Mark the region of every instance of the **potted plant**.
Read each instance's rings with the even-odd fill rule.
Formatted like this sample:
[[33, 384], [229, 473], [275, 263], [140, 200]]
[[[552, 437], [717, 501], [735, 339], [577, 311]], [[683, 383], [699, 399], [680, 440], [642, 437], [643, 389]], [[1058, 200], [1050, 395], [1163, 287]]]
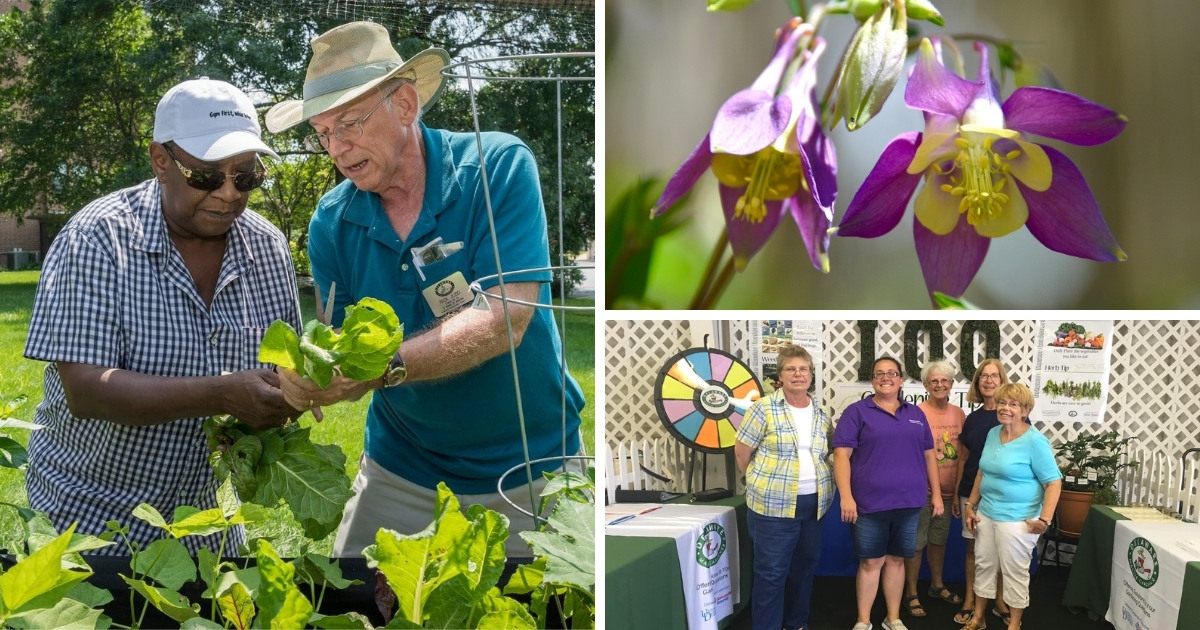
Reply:
[[1060, 531], [1071, 536], [1079, 536], [1089, 508], [1093, 503], [1104, 505], [1117, 503], [1118, 497], [1115, 486], [1121, 469], [1138, 467], [1141, 462], [1125, 461], [1127, 447], [1133, 436], [1122, 438], [1116, 430], [1095, 433], [1081, 433], [1073, 439], [1064, 442], [1056, 447], [1056, 455], [1063, 477], [1063, 489], [1057, 510]]

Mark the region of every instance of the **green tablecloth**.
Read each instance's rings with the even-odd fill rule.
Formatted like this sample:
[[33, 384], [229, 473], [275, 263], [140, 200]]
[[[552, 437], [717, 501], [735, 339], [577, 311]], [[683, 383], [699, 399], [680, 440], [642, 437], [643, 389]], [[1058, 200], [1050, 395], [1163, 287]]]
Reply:
[[1063, 604], [1075, 612], [1086, 612], [1090, 619], [1102, 619], [1107, 611], [1110, 598], [1112, 550], [1116, 520], [1127, 520], [1107, 507], [1093, 505], [1089, 510], [1077, 548], [1064, 593]]
[[[670, 538], [605, 536], [605, 624], [608, 628], [657, 630], [686, 629], [687, 623], [681, 574], [675, 541]], [[752, 573], [752, 556], [746, 521], [745, 496], [738, 495], [709, 503], [734, 507], [738, 524], [740, 581], [740, 602], [735, 606], [734, 614], [721, 621], [720, 627], [725, 628], [749, 604]], [[685, 503], [686, 498], [674, 502]]]
[[[1105, 506], [1092, 506], [1087, 517], [1064, 592], [1063, 604], [1074, 612], [1084, 612], [1092, 619], [1102, 619], [1109, 607], [1112, 570], [1112, 551], [1116, 521], [1128, 519]], [[1200, 630], [1200, 562], [1191, 562], [1186, 567], [1176, 630]]]

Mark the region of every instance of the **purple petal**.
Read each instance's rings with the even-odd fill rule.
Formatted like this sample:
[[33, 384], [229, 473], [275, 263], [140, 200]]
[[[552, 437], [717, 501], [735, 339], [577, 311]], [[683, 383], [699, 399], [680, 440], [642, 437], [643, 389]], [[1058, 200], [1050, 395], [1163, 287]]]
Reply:
[[773, 94], [777, 92], [784, 71], [794, 58], [797, 52], [797, 44], [801, 37], [813, 33], [813, 27], [797, 18], [793, 18], [781, 28], [777, 35], [775, 46], [771, 60], [749, 89], [763, 91]]
[[1023, 87], [1014, 91], [1003, 106], [1007, 128], [1085, 146], [1095, 146], [1111, 140], [1121, 133], [1127, 123], [1124, 116], [1113, 110], [1069, 92], [1039, 87]]
[[854, 196], [837, 230], [837, 235], [870, 238], [881, 236], [892, 230], [900, 221], [916, 186], [921, 178], [921, 174], [907, 174], [907, 168], [913, 157], [920, 142], [920, 133], [909, 132], [896, 137], [884, 150], [876, 164]]
[[982, 265], [990, 244], [990, 239], [980, 236], [963, 215], [955, 229], [947, 235], [939, 236], [923, 226], [919, 221], [914, 221], [914, 240], [923, 275], [931, 298], [935, 291], [954, 297], [961, 297]]
[[766, 201], [766, 214], [762, 222], [754, 223], [741, 218], [734, 218], [736, 203], [740, 196], [745, 192], [744, 188], [732, 188], [721, 184], [719, 189], [723, 211], [725, 217], [730, 243], [733, 250], [735, 265], [738, 271], [744, 270], [749, 261], [762, 247], [770, 236], [778, 226], [782, 217], [782, 201]]
[[961, 119], [964, 113], [986, 81], [972, 82], [960, 77], [944, 67], [935, 53], [932, 44], [926, 38], [921, 43], [917, 60], [909, 79], [905, 93], [905, 103], [912, 108], [952, 116], [956, 119]]
[[795, 195], [785, 200], [784, 205], [790, 212], [798, 226], [813, 266], [824, 273], [828, 273], [828, 250], [830, 242], [829, 228], [832, 222], [832, 206], [822, 207], [811, 197], [802, 190]]
[[678, 170], [672, 175], [659, 199], [651, 210], [651, 218], [658, 216], [664, 212], [690, 190], [711, 165], [712, 155], [710, 148], [710, 138], [707, 134], [699, 144], [685, 160]]
[[1082, 174], [1068, 157], [1049, 146], [1041, 145], [1050, 159], [1053, 171], [1052, 183], [1045, 192], [1038, 192], [1028, 188], [1015, 180], [1029, 208], [1029, 217], [1026, 224], [1032, 234], [1046, 247], [1057, 252], [1077, 257], [1106, 262], [1126, 260], [1126, 256], [1109, 230], [1095, 198]]
[[815, 47], [808, 55], [787, 93], [795, 106], [803, 108], [797, 122], [796, 139], [801, 151], [804, 174], [808, 184], [819, 205], [831, 208], [835, 203], [837, 191], [836, 169], [837, 165], [834, 143], [825, 134], [821, 126], [820, 118], [816, 113], [815, 89], [817, 78], [817, 61], [825, 47], [824, 39], [817, 38]]
[[710, 134], [712, 151], [741, 155], [749, 155], [766, 147], [776, 140], [786, 129], [791, 115], [792, 104], [786, 94], [774, 99], [770, 93], [756, 90], [744, 90], [734, 95], [723, 104], [716, 117]]

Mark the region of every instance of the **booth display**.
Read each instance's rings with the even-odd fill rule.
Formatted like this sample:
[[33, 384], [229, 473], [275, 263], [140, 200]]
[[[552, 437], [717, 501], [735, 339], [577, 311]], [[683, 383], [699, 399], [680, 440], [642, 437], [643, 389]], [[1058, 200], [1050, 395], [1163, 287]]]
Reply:
[[[1105, 618], [1119, 630], [1143, 627], [1186, 630], [1200, 629], [1200, 526], [1146, 513], [1138, 509], [1092, 506], [1083, 529], [1063, 598], [1064, 606], [1093, 618]], [[1155, 520], [1132, 520], [1124, 512], [1140, 519], [1151, 518]]]

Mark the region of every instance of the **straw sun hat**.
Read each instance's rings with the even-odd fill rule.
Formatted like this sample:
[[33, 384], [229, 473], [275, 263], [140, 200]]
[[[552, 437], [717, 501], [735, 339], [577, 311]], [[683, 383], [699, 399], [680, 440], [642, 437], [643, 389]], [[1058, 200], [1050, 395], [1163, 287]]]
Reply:
[[303, 99], [284, 101], [273, 106], [265, 116], [266, 126], [272, 133], [279, 133], [322, 113], [350, 102], [391, 77], [405, 77], [414, 79], [423, 113], [435, 103], [445, 84], [440, 70], [450, 62], [450, 56], [444, 49], [430, 48], [418, 53], [405, 62], [392, 46], [388, 33], [381, 25], [369, 22], [353, 22], [329, 30], [310, 41], [313, 53], [305, 78]]

